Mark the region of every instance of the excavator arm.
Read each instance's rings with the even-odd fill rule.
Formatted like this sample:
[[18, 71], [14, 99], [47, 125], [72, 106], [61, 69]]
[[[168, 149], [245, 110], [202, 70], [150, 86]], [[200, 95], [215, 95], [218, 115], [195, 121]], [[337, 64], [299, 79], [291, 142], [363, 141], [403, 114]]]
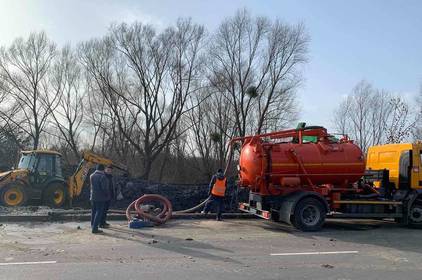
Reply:
[[73, 175], [69, 177], [68, 182], [68, 190], [70, 201], [75, 197], [79, 196], [81, 194], [83, 186], [90, 169], [97, 165], [97, 164], [110, 165], [122, 171], [127, 172], [127, 168], [125, 166], [115, 163], [110, 159], [100, 156], [89, 151], [85, 151], [79, 164], [76, 170]]

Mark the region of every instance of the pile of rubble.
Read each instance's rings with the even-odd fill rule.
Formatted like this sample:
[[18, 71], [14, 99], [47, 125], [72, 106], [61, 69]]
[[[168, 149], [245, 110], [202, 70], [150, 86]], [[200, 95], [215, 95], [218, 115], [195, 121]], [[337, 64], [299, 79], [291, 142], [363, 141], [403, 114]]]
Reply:
[[[134, 200], [145, 194], [158, 194], [164, 196], [170, 200], [175, 211], [186, 209], [196, 206], [207, 198], [209, 190], [208, 184], [167, 184], [159, 183], [137, 179], [130, 179], [123, 177], [114, 178], [114, 185], [117, 193], [121, 193], [123, 199], [114, 201], [112, 208], [124, 209]], [[233, 211], [237, 209], [237, 204], [239, 193], [234, 186], [234, 182], [229, 182], [227, 194], [225, 201], [225, 205], [226, 211]], [[80, 197], [75, 200], [74, 206], [89, 208], [89, 187], [85, 187]]]
[[0, 215], [17, 216], [23, 215], [32, 216], [41, 216], [48, 215], [48, 213], [52, 210], [50, 207], [44, 206], [24, 206], [20, 207], [0, 207]]
[[[113, 179], [116, 194], [120, 194], [119, 199], [113, 200], [112, 209], [126, 209], [131, 202], [145, 194], [159, 194], [169, 199], [172, 204], [173, 210], [177, 211], [191, 208], [201, 203], [208, 197], [209, 189], [208, 184], [169, 184], [159, 183], [137, 179], [129, 179], [126, 177], [117, 177]], [[15, 216], [25, 215], [34, 216], [39, 216], [48, 215], [53, 209], [46, 206], [40, 206], [41, 202], [33, 202], [35, 206], [13, 207], [0, 207], [0, 215]], [[237, 212], [239, 197], [247, 197], [247, 193], [240, 191], [234, 186], [234, 182], [229, 182], [228, 185], [227, 195], [225, 199], [225, 212]], [[90, 209], [90, 200], [89, 202], [90, 190], [89, 185], [85, 185], [80, 196], [74, 199], [72, 204], [73, 208], [67, 210], [61, 209], [62, 211]], [[54, 211], [60, 211], [60, 209], [55, 209]]]

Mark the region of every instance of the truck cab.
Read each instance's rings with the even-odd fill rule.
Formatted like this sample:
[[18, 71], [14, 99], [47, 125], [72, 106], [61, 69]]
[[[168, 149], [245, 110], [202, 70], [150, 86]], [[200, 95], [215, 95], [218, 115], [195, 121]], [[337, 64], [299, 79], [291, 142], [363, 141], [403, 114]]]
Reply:
[[[422, 143], [418, 142], [416, 143], [410, 143], [390, 144], [373, 146], [368, 149], [366, 161], [366, 168], [369, 170], [381, 170], [386, 169], [389, 173], [389, 181], [393, 188], [397, 190], [418, 190], [422, 189]], [[379, 181], [374, 183], [378, 188], [381, 184]]]

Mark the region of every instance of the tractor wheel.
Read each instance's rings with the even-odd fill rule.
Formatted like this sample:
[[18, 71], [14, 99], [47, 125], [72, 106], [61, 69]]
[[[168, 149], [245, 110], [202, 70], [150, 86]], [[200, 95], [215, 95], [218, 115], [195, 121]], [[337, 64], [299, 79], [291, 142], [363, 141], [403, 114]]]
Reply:
[[292, 219], [292, 224], [298, 229], [302, 231], [317, 231], [321, 229], [326, 217], [326, 212], [322, 203], [317, 199], [310, 197], [303, 199], [299, 201], [295, 207], [294, 212]]
[[58, 183], [53, 183], [46, 188], [43, 194], [43, 202], [44, 204], [53, 208], [59, 208], [65, 205], [67, 194], [66, 189], [62, 184]]
[[1, 192], [1, 203], [5, 206], [13, 207], [20, 206], [24, 205], [27, 201], [28, 200], [28, 196], [25, 190], [25, 188], [23, 184], [19, 182], [12, 182], [5, 186]]

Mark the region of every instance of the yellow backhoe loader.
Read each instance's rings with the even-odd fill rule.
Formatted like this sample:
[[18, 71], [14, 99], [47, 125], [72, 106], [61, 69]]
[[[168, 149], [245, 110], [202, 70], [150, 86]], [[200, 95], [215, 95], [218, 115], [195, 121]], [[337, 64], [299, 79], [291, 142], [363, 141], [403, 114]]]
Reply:
[[82, 191], [85, 181], [90, 169], [97, 164], [112, 165], [118, 169], [127, 172], [125, 166], [118, 164], [107, 158], [95, 154], [89, 151], [85, 151], [75, 173], [66, 180], [63, 175], [61, 164], [61, 154], [55, 151], [39, 150], [21, 151], [21, 157], [16, 169], [0, 173], [0, 202], [5, 206], [22, 206], [30, 200], [41, 200], [43, 205], [47, 205], [56, 208], [64, 206], [67, 201], [71, 204], [72, 199], [80, 195]]

